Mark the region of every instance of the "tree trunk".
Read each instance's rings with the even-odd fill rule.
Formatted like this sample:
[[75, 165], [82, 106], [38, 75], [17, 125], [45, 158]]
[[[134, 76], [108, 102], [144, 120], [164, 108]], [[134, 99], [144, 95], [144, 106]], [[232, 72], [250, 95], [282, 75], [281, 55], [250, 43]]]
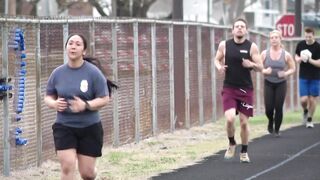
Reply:
[[245, 6], [245, 0], [238, 0], [237, 3], [237, 9], [236, 14], [234, 18], [234, 19], [240, 17], [244, 16], [243, 15], [243, 13]]
[[286, 14], [287, 12], [287, 0], [281, 0], [279, 8], [279, 12], [282, 14]]
[[89, 2], [91, 5], [91, 6], [95, 7], [101, 16], [107, 16], [107, 15], [103, 10], [99, 3], [97, 1], [93, 0], [89, 0]]
[[10, 0], [6, 1], [8, 2], [8, 15], [13, 16], [15, 16], [17, 14], [16, 11], [16, 0]]
[[228, 22], [226, 23], [231, 24], [232, 24], [233, 20], [234, 22], [235, 12], [234, 14], [235, 10], [235, 6], [238, 4], [236, 3], [230, 3], [229, 5], [228, 18]]
[[319, 9], [320, 0], [315, 0], [315, 11], [318, 15]]
[[173, 7], [172, 18], [175, 20], [183, 20], [183, 0], [173, 0]]
[[0, 0], [0, 12], [1, 14], [5, 14], [5, 1], [4, 0]]

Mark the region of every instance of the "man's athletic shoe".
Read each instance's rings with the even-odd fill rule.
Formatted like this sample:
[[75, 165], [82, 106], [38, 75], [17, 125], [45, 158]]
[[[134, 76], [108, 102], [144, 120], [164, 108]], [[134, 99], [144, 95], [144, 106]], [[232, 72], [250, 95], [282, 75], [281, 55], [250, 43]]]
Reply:
[[248, 154], [249, 153], [240, 153], [240, 162], [243, 163], [249, 163], [250, 161]]
[[306, 128], [313, 128], [314, 126], [315, 125], [311, 122], [307, 122], [306, 124]]
[[306, 125], [308, 117], [308, 111], [304, 111], [303, 114], [303, 118], [302, 122], [305, 126]]
[[279, 131], [275, 131], [274, 136], [276, 137], [280, 137], [280, 132]]
[[237, 145], [229, 145], [229, 146], [225, 153], [224, 159], [228, 159], [226, 160], [233, 158], [235, 154], [236, 146]]

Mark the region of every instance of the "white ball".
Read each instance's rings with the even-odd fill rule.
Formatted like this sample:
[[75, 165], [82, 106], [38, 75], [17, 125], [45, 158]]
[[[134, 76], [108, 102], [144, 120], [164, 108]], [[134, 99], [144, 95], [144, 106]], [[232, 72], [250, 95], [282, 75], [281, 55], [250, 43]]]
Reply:
[[300, 55], [302, 56], [300, 56], [302, 61], [305, 62], [307, 62], [309, 58], [307, 55], [303, 54]]
[[306, 50], [301, 51], [300, 55], [303, 55], [308, 57], [311, 58], [312, 54], [308, 49], [304, 49]]

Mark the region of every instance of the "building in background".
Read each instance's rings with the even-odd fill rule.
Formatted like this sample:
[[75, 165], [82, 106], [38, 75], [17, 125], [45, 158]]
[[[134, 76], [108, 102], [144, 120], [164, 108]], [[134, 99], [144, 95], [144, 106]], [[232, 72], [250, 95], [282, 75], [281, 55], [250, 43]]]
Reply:
[[248, 5], [244, 10], [244, 14], [249, 23], [250, 28], [251, 28], [262, 31], [270, 31], [270, 30], [275, 28], [275, 25], [277, 21], [283, 12], [281, 12], [281, 9], [279, 1], [269, 0], [260, 0]]
[[[231, 25], [234, 19], [240, 16], [244, 16], [248, 20], [250, 28], [263, 31], [267, 31], [274, 28], [277, 21], [283, 14], [290, 13], [294, 13], [295, 0], [155, 0], [154, 2], [150, 0], [139, 1], [139, 7], [144, 6], [141, 10], [145, 12], [137, 13], [137, 0], [101, 0], [97, 1], [81, 0], [41, 0], [37, 1], [23, 0], [10, 0], [6, 1], [0, 0], [1, 3], [7, 2], [9, 6], [9, 15], [16, 16], [27, 15], [36, 16], [91, 16], [95, 17], [106, 16], [111, 16], [116, 12], [131, 12], [129, 13], [119, 13], [118, 15], [128, 17], [160, 19], [171, 19], [176, 12], [181, 11], [179, 20], [188, 21], [204, 22], [223, 25]], [[302, 20], [303, 26], [311, 26], [316, 28], [320, 28], [320, 17], [319, 8], [320, 0], [302, 0], [303, 4], [302, 11]]]
[[37, 16], [91, 16], [95, 15], [93, 13], [94, 9], [87, 0], [76, 1], [76, 3], [73, 3], [69, 5], [61, 5], [60, 8], [56, 0], [40, 0], [38, 4], [37, 5]]
[[37, 15], [40, 16], [57, 16], [58, 14], [58, 5], [56, 1], [41, 0], [38, 2], [37, 9]]
[[186, 21], [206, 22], [214, 23], [217, 24], [218, 22], [212, 15], [210, 12], [212, 12], [212, 10], [211, 1], [205, 0], [184, 0], [183, 3], [183, 20]]
[[147, 18], [156, 19], [166, 19], [171, 16], [173, 9], [173, 0], [158, 0], [154, 2], [149, 8], [146, 15], [147, 15]]

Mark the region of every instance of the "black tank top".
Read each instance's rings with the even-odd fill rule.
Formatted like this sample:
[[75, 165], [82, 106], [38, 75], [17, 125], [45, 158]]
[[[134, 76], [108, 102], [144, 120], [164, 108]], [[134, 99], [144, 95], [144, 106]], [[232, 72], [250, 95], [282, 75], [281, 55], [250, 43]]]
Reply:
[[251, 69], [243, 67], [242, 64], [242, 58], [249, 59], [251, 60], [250, 53], [250, 49], [252, 44], [253, 43], [247, 40], [240, 44], [235, 43], [233, 39], [229, 39], [231, 40], [226, 41], [225, 63], [228, 67], [226, 69], [224, 84], [225, 87], [240, 87], [251, 88], [253, 87], [252, 82], [250, 71]]

